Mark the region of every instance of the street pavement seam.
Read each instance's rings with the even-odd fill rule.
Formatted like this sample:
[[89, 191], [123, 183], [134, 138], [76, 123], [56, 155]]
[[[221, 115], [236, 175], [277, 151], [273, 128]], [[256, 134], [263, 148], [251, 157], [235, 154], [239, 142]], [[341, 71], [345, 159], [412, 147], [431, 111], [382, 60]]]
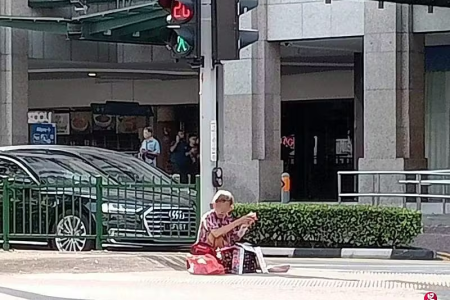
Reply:
[[[434, 290], [440, 290], [440, 288], [436, 289], [436, 287], [448, 288], [432, 284], [394, 281], [374, 280], [354, 280], [310, 279], [284, 278], [263, 280], [259, 279], [251, 279], [239, 277], [233, 280], [221, 280], [216, 278], [209, 280], [199, 280], [197, 276], [193, 278], [181, 280], [166, 279], [142, 280], [123, 282], [118, 277], [117, 281], [91, 281], [51, 280], [51, 286], [57, 286], [62, 288], [65, 286], [82, 286], [95, 285], [96, 290], [104, 287], [119, 286], [123, 289], [129, 289], [138, 286], [146, 285], [149, 286], [169, 287], [177, 286], [178, 289], [185, 285], [195, 289], [195, 286], [202, 287], [210, 285], [219, 286], [227, 286], [233, 288], [240, 288], [250, 286], [257, 287], [260, 289], [271, 289], [275, 288], [282, 289], [300, 290], [304, 288], [324, 288], [362, 290], [429, 290], [432, 286]], [[13, 280], [8, 282], [6, 286], [18, 288], [31, 288], [36, 287], [43, 288], [49, 285], [50, 281], [34, 279], [32, 282], [28, 281], [19, 281]]]
[[[222, 285], [235, 287], [250, 286], [258, 286], [262, 288], [284, 287], [285, 288], [298, 288], [309, 287], [320, 288], [324, 287], [335, 288], [370, 289], [421, 289], [427, 284], [404, 282], [397, 282], [378, 280], [352, 280], [330, 279], [311, 279], [289, 278], [258, 278], [242, 276], [237, 276], [231, 280], [227, 280], [226, 277], [217, 277], [205, 280], [201, 279], [197, 276], [181, 280], [172, 278], [164, 279], [143, 279], [132, 281], [124, 281], [119, 278], [113, 281], [90, 280], [91, 284], [95, 283], [96, 287], [105, 286], [110, 286], [111, 283], [120, 282], [123, 288], [133, 286], [144, 284], [148, 284], [161, 286], [186, 285], [190, 286], [195, 285], [199, 286], [206, 285]], [[22, 286], [29, 285], [34, 285], [42, 287], [48, 284], [48, 280], [39, 279], [35, 278], [33, 282], [18, 280], [11, 280], [8, 285], [18, 285]], [[74, 280], [52, 279], [51, 283], [58, 286], [86, 284], [86, 280]]]
[[142, 282], [149, 282], [161, 284], [167, 283], [172, 284], [176, 283], [181, 284], [186, 284], [223, 283], [231, 285], [248, 284], [246, 283], [267, 285], [288, 284], [286, 285], [297, 284], [300, 282], [322, 281], [326, 282], [335, 281], [342, 281], [346, 284], [355, 284], [365, 282], [365, 284], [372, 282], [391, 282], [395, 281], [399, 284], [419, 284], [450, 287], [450, 275], [422, 274], [380, 272], [338, 271], [328, 271], [325, 276], [323, 269], [310, 270], [298, 269], [295, 273], [279, 274], [249, 274], [238, 276], [233, 275], [223, 276], [200, 276], [190, 275], [186, 272], [172, 271], [150, 272], [116, 273], [111, 273], [103, 274], [100, 278], [97, 273], [88, 273], [76, 274], [72, 273], [34, 274], [15, 274], [8, 276], [1, 276], [9, 279], [18, 281], [27, 280], [49, 280], [85, 282], [93, 281], [100, 282], [114, 282], [118, 281], [131, 283]]

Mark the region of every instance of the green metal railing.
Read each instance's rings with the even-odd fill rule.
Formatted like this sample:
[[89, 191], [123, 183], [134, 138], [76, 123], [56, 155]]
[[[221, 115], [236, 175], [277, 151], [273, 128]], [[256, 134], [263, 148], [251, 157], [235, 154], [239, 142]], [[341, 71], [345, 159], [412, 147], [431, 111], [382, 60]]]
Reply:
[[195, 240], [200, 217], [199, 184], [199, 177], [195, 179], [195, 184], [181, 184], [161, 178], [154, 178], [148, 181], [142, 179], [137, 182], [121, 182], [103, 177], [62, 179], [56, 177], [47, 179], [46, 184], [39, 184], [18, 178], [4, 178], [0, 183], [0, 203], [2, 215], [0, 226], [0, 236], [3, 241], [3, 250], [9, 250], [12, 241], [46, 241], [60, 251], [78, 251], [94, 249], [101, 250], [104, 244], [135, 245], [179, 245], [191, 243]]

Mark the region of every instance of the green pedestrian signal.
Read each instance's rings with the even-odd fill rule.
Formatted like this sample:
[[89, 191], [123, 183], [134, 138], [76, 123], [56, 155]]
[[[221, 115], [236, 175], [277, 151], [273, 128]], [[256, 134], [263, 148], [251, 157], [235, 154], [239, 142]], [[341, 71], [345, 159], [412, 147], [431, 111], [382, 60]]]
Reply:
[[173, 54], [175, 58], [185, 58], [189, 56], [193, 50], [194, 48], [185, 37], [178, 35], [175, 32], [172, 36], [171, 41], [171, 49]]
[[177, 54], [183, 55], [186, 55], [191, 49], [190, 45], [187, 43], [185, 39], [179, 36], [177, 38], [176, 49], [175, 47]]

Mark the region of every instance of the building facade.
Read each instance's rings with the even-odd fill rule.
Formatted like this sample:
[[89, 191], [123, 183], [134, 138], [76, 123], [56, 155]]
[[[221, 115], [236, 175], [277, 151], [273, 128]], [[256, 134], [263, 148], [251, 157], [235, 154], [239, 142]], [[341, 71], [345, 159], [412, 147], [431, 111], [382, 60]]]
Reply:
[[[260, 41], [241, 51], [241, 60], [223, 64], [223, 97], [219, 104], [219, 165], [223, 168], [225, 187], [233, 191], [241, 201], [250, 201], [279, 199], [281, 174], [283, 170], [292, 173], [295, 197], [299, 199], [335, 199], [336, 175], [337, 170], [405, 170], [450, 168], [450, 131], [449, 56], [446, 51], [450, 45], [450, 8], [436, 8], [430, 14], [427, 7], [385, 3], [381, 10], [377, 1], [334, 0], [330, 3], [311, 0], [260, 0], [260, 6], [241, 20], [243, 27], [259, 29]], [[176, 105], [198, 105], [198, 74], [184, 63], [174, 61], [165, 47], [71, 40], [56, 30], [52, 32], [35, 27], [33, 31], [22, 30], [20, 17], [31, 16], [43, 22], [50, 17], [66, 18], [79, 14], [72, 6], [45, 8], [30, 4], [55, 0], [0, 0], [0, 25], [16, 28], [0, 27], [0, 145], [28, 144], [27, 115], [30, 110], [72, 112], [89, 108], [92, 104], [115, 100], [153, 106], [152, 123], [162, 135], [162, 128], [178, 126]], [[116, 0], [90, 6], [88, 13], [103, 12], [115, 9], [121, 2]]]

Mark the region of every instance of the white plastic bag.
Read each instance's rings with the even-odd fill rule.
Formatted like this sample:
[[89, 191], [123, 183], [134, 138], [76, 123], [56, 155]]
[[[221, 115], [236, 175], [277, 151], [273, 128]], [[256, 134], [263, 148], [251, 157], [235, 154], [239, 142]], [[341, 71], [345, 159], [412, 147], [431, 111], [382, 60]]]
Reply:
[[236, 268], [238, 273], [236, 274], [243, 274], [243, 270], [244, 260], [245, 251], [251, 252], [255, 254], [257, 259], [257, 263], [262, 273], [266, 274], [269, 273], [260, 247], [254, 247], [247, 243], [237, 243], [236, 246], [238, 246], [239, 252], [239, 256], [238, 254], [239, 259], [238, 263], [240, 268]]

